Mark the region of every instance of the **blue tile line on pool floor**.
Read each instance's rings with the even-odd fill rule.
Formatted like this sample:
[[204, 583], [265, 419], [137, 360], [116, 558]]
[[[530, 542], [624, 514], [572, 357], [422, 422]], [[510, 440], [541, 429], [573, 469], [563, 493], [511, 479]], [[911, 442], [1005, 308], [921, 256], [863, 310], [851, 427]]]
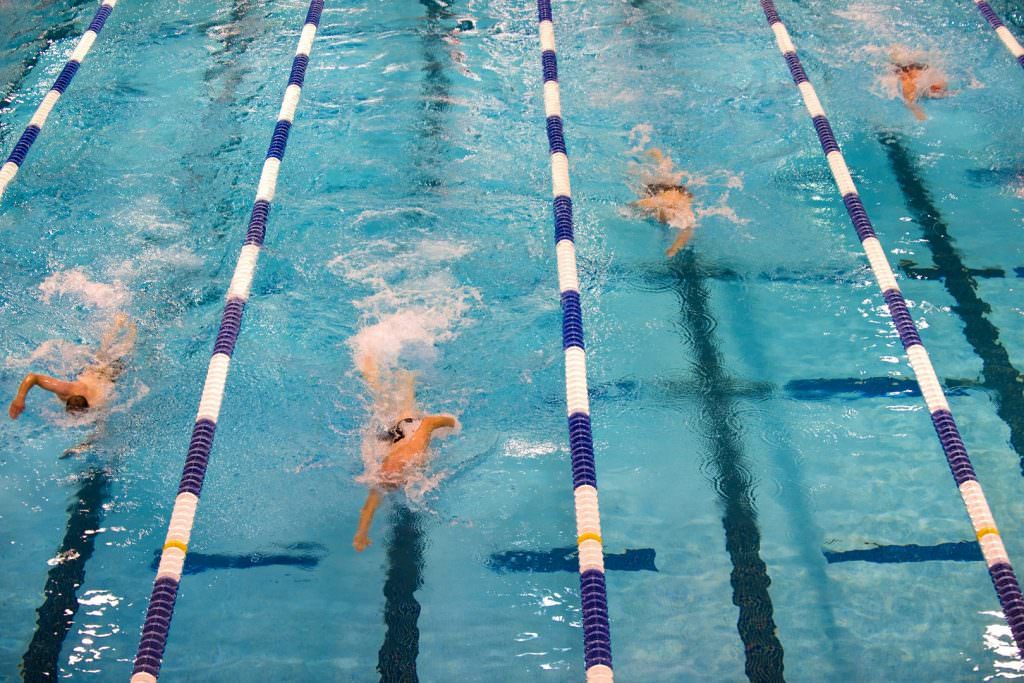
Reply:
[[977, 537], [1004, 614], [1020, 653], [1024, 656], [1024, 599], [997, 527], [942, 389], [896, 281], [884, 251], [876, 236], [819, 99], [803, 68], [791, 39], [771, 0], [759, 1], [794, 81], [800, 91], [845, 206], [866, 254], [919, 384], [940, 442]]
[[153, 683], [158, 679], [196, 510], [210, 455], [231, 359], [264, 236], [269, 212], [292, 121], [295, 115], [310, 54], [325, 0], [311, 0], [293, 61], [287, 87], [264, 163], [246, 235], [227, 294], [221, 321], [208, 370], [177, 495], [171, 516], [131, 678], [132, 683]]
[[36, 629], [22, 659], [21, 678], [26, 683], [58, 680], [61, 673], [59, 659], [66, 638], [81, 604], [77, 596], [77, 589], [84, 584], [87, 564], [94, 552], [96, 539], [104, 514], [104, 504], [109, 498], [110, 476], [104, 467], [90, 467], [78, 477], [79, 485], [68, 508], [69, 515], [64, 536], [56, 556], [62, 561], [53, 563], [48, 572], [44, 592], [44, 601], [37, 611]]
[[590, 415], [583, 327], [574, 237], [571, 192], [561, 112], [555, 41], [550, 0], [537, 0], [538, 21], [543, 79], [543, 96], [550, 156], [558, 279], [561, 300], [567, 410], [579, 555], [580, 589], [586, 674], [587, 683], [609, 683], [613, 681], [612, 656], [595, 463]]
[[958, 541], [925, 546], [915, 544], [897, 545], [880, 545], [864, 548], [840, 551], [822, 550], [827, 562], [831, 564], [857, 561], [883, 564], [898, 563], [913, 563], [937, 561], [947, 561], [970, 562], [984, 560], [977, 541]]
[[[761, 555], [761, 537], [755, 484], [739, 424], [741, 419], [737, 404], [736, 382], [729, 375], [714, 334], [717, 324], [711, 309], [709, 290], [702, 275], [703, 270], [694, 250], [685, 250], [668, 261], [676, 277], [676, 292], [680, 306], [682, 335], [693, 351], [694, 383], [701, 388], [693, 397], [700, 402], [698, 431], [706, 444], [700, 470], [708, 476], [720, 505], [725, 547], [731, 567], [729, 579], [732, 601], [738, 610], [736, 627], [743, 646], [745, 675], [749, 681], [760, 683], [779, 683], [784, 681], [785, 654], [774, 620], [774, 608], [770, 594], [771, 579], [767, 565]], [[830, 613], [826, 607], [827, 632], [834, 632]]]
[[999, 38], [1020, 65], [1024, 68], [1024, 48], [1010, 32], [986, 0], [974, 0], [975, 4], [980, 12], [994, 30]]
[[423, 531], [424, 515], [403, 504], [395, 505], [391, 534], [386, 552], [387, 558], [386, 578], [383, 589], [385, 599], [384, 620], [386, 628], [384, 640], [378, 652], [377, 670], [381, 677], [381, 683], [418, 683], [417, 662], [419, 651], [419, 637], [418, 618], [422, 608], [414, 594], [423, 584], [425, 537]]
[[53, 108], [70, 84], [112, 11], [117, 0], [103, 0], [89, 27], [83, 34], [67, 62], [51, 88], [44, 97], [24, 131], [5, 162], [0, 168], [0, 199], [18, 172]]

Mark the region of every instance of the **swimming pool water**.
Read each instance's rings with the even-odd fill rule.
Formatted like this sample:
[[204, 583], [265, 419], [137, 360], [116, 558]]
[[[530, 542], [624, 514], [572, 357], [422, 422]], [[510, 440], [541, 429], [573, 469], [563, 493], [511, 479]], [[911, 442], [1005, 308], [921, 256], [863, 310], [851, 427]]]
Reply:
[[[563, 568], [574, 534], [541, 88], [532, 2], [326, 4], [228, 385], [199, 512], [162, 670], [168, 680], [413, 680], [509, 681], [583, 678], [577, 575]], [[568, 2], [555, 6], [562, 99], [573, 181], [605, 546], [609, 559], [608, 588], [616, 672], [621, 680], [976, 680], [1021, 675], [985, 567], [972, 554], [972, 533], [920, 398], [908, 390], [909, 369], [758, 3]], [[34, 394], [22, 419], [0, 424], [0, 678], [127, 679], [216, 327], [305, 9], [304, 2], [122, 0], [0, 205], [0, 358], [8, 394], [28, 369], [70, 374], [116, 310], [139, 320], [139, 344], [105, 428], [89, 454], [57, 459], [93, 429], [66, 419], [52, 400]], [[950, 400], [1012, 558], [1024, 558], [1021, 458], [1009, 445], [1019, 414], [1000, 414], [1000, 383], [983, 378], [983, 359], [1004, 348], [1003, 378], [1024, 367], [1019, 123], [1021, 73], [970, 4], [843, 2], [778, 6], [833, 124], [889, 258], [935, 266], [926, 228], [941, 220], [964, 267], [1001, 270], [900, 280]], [[361, 446], [369, 405], [352, 361], [352, 341], [373, 325], [419, 374], [422, 405], [460, 415], [462, 433], [439, 442], [423, 493], [381, 509], [365, 554], [350, 543], [365, 492]], [[0, 3], [0, 149], [8, 152], [95, 10], [91, 2]], [[668, 230], [632, 213], [643, 136], [708, 185], [693, 185], [698, 204], [730, 207], [741, 222], [707, 215], [687, 251], [667, 263]], [[897, 42], [928, 51], [949, 73], [954, 97], [925, 104], [930, 120], [920, 124], [884, 91], [885, 50]], [[981, 316], [998, 328], [998, 339], [968, 339], [964, 324]], [[950, 278], [971, 288], [987, 307], [965, 307], [949, 291]], [[998, 2], [992, 6], [1020, 36], [1021, 7]], [[472, 16], [478, 28], [452, 40], [452, 28]]]

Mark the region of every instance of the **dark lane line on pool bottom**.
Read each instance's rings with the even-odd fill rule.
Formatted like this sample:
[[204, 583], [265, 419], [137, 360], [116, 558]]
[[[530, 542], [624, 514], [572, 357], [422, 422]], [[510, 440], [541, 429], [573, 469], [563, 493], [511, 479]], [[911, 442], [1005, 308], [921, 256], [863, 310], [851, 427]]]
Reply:
[[963, 262], [962, 256], [954, 246], [949, 230], [924, 183], [919, 168], [900, 135], [894, 132], [884, 131], [878, 134], [878, 140], [885, 150], [908, 209], [915, 221], [922, 229], [935, 266], [947, 291], [956, 302], [952, 309], [960, 318], [964, 326], [964, 334], [969, 344], [982, 361], [983, 385], [995, 394], [997, 413], [1010, 429], [1010, 444], [1019, 457], [1022, 476], [1024, 474], [1024, 378], [1012, 364], [1008, 352], [1001, 342], [998, 328], [986, 317], [992, 310], [990, 305], [981, 299], [977, 291], [977, 282]]
[[[491, 570], [500, 574], [514, 572], [545, 573], [564, 572], [575, 573], [579, 571], [577, 546], [554, 548], [548, 551], [514, 550], [492, 553], [486, 563]], [[606, 571], [659, 571], [655, 565], [656, 551], [652, 547], [639, 549], [627, 549], [622, 553], [604, 553], [604, 565]]]
[[384, 619], [387, 628], [384, 641], [379, 651], [377, 670], [380, 674], [380, 683], [418, 683], [417, 664], [419, 638], [418, 619], [421, 607], [414, 594], [422, 585], [424, 540], [422, 516], [402, 504], [397, 504], [393, 514], [392, 532], [387, 551], [387, 575], [383, 590], [385, 598]]
[[69, 516], [64, 537], [55, 560], [48, 574], [44, 590], [45, 600], [37, 610], [37, 626], [22, 662], [22, 678], [27, 683], [57, 680], [59, 673], [59, 658], [65, 639], [73, 624], [79, 605], [77, 589], [84, 583], [86, 564], [93, 554], [97, 532], [103, 519], [104, 505], [109, 496], [110, 480], [106, 471], [100, 467], [91, 467], [81, 475], [81, 482], [72, 502], [68, 507]]
[[960, 541], [924, 546], [914, 544], [898, 545], [885, 545], [841, 551], [822, 550], [825, 557], [830, 564], [835, 563], [859, 561], [875, 563], [911, 563], [931, 561], [984, 561], [978, 541]]
[[732, 390], [735, 382], [726, 374], [720, 352], [712, 339], [716, 325], [710, 309], [708, 290], [704, 283], [701, 269], [693, 250], [689, 248], [670, 261], [669, 268], [676, 276], [674, 290], [680, 300], [682, 321], [695, 356], [694, 370], [703, 390], [698, 394], [707, 417], [700, 422], [705, 425], [704, 436], [711, 448], [709, 463], [713, 469], [715, 490], [724, 508], [722, 520], [725, 532], [726, 548], [733, 567], [730, 578], [733, 591], [732, 602], [739, 608], [738, 631], [745, 648], [745, 671], [749, 680], [754, 682], [783, 681], [783, 648], [776, 634], [772, 603], [768, 589], [771, 582], [766, 565], [760, 556], [760, 536], [750, 474], [743, 449], [743, 438], [736, 428], [738, 413]]

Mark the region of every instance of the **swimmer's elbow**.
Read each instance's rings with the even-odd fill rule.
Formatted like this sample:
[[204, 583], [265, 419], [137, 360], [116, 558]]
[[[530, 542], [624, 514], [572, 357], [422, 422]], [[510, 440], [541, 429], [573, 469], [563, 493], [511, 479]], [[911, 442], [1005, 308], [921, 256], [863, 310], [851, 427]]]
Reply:
[[454, 416], [446, 414], [441, 414], [439, 415], [433, 415], [428, 418], [432, 429], [445, 428], [450, 428], [454, 429], [459, 425], [458, 421]]

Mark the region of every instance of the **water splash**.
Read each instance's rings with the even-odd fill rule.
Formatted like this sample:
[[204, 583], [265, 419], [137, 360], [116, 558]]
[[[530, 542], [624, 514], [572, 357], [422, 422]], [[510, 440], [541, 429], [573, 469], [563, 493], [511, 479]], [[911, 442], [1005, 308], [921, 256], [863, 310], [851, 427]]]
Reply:
[[91, 280], [80, 267], [68, 270], [54, 272], [39, 285], [42, 300], [49, 305], [55, 296], [76, 299], [87, 306], [103, 309], [121, 309], [130, 302], [130, 292], [119, 279], [109, 284]]

